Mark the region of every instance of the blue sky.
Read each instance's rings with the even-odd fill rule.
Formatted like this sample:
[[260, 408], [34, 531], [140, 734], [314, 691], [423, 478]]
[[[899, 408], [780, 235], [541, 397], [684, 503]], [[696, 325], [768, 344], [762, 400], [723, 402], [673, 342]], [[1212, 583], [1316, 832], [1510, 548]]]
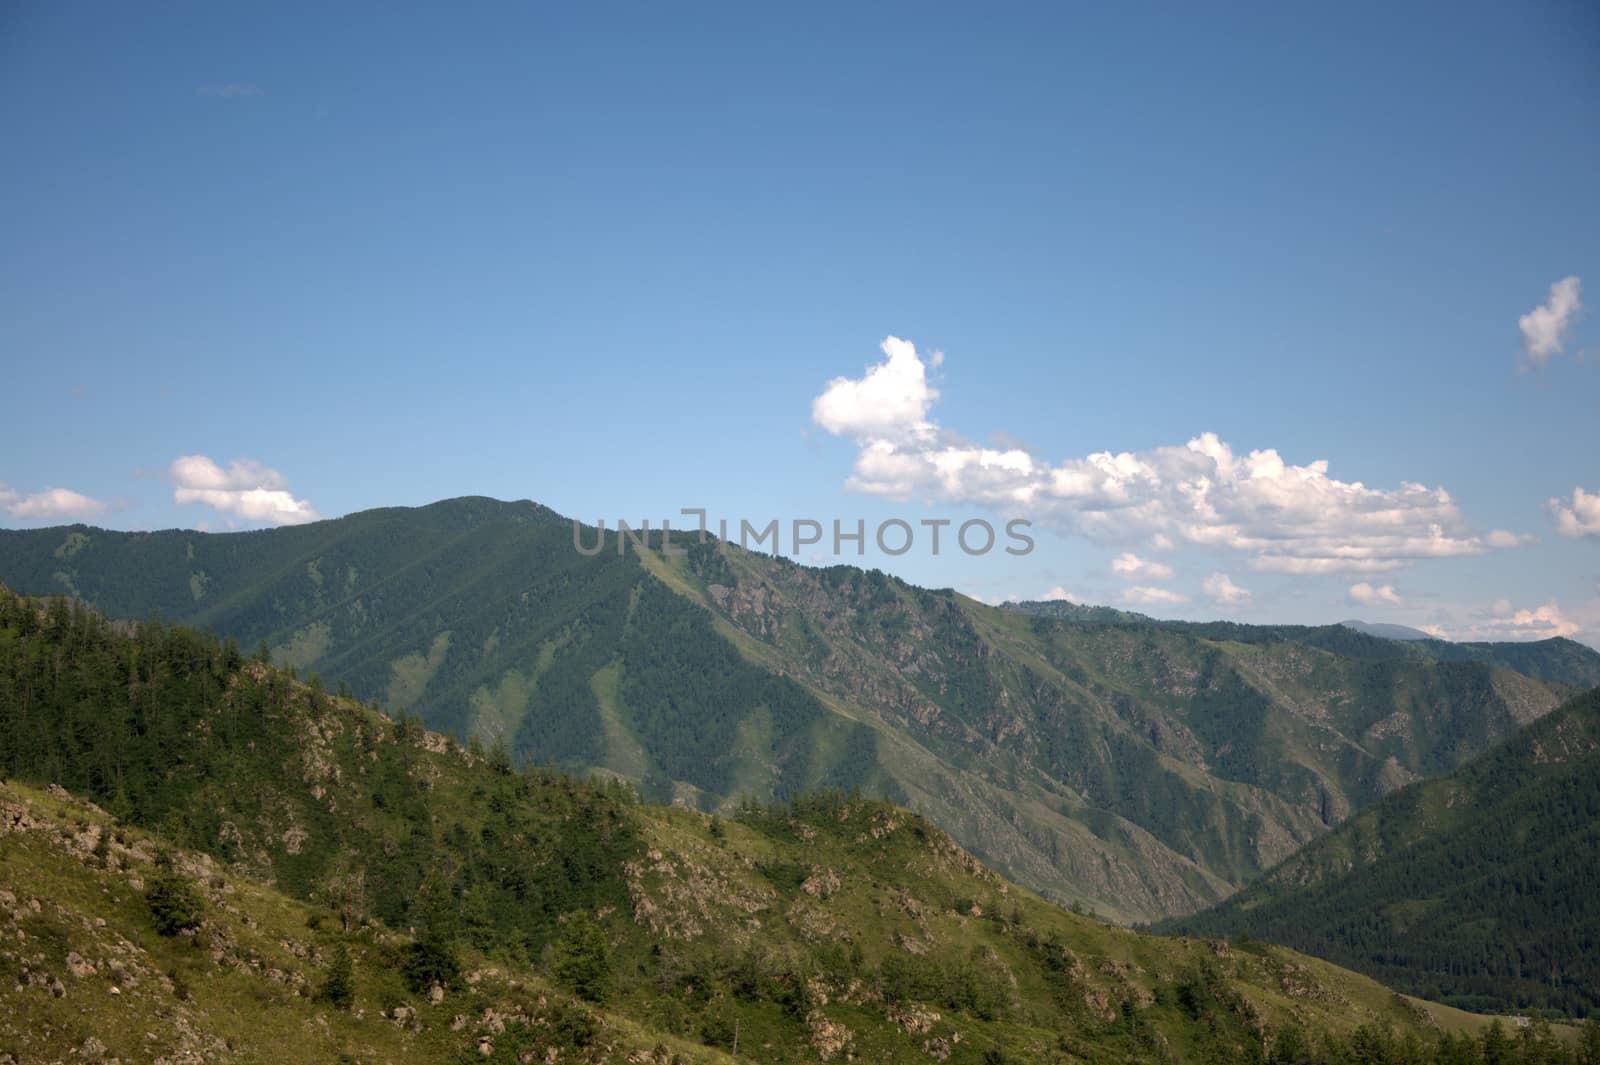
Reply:
[[[24, 528], [81, 519], [116, 528], [247, 527], [472, 493], [537, 500], [585, 520], [671, 516], [696, 505], [731, 519], [1034, 518], [1038, 548], [1025, 558], [926, 551], [860, 561], [991, 599], [1061, 594], [1174, 616], [1322, 622], [1352, 616], [1411, 623], [1464, 639], [1600, 634], [1600, 328], [1582, 307], [1600, 281], [1600, 13], [1589, 3], [1230, 8], [1226, 18], [1184, 5], [1028, 6], [479, 5], [466, 12], [384, 6], [16, 4], [0, 9], [0, 234], [0, 347], [9, 419], [0, 454], [0, 523]], [[857, 464], [888, 454], [895, 476], [863, 476]]]

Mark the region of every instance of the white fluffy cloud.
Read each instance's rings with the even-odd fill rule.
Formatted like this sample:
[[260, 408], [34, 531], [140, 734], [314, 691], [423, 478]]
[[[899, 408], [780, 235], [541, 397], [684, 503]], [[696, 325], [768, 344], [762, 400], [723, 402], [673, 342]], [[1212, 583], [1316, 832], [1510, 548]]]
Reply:
[[1252, 592], [1234, 583], [1226, 573], [1216, 572], [1203, 579], [1201, 583], [1201, 589], [1214, 605], [1221, 607], [1230, 607], [1246, 605], [1252, 600]]
[[1564, 613], [1554, 600], [1536, 608], [1518, 608], [1508, 600], [1501, 599], [1484, 609], [1473, 610], [1463, 621], [1428, 626], [1428, 631], [1446, 638], [1462, 641], [1539, 640], [1560, 636], [1571, 637], [1584, 631], [1584, 626]]
[[178, 504], [200, 503], [243, 519], [281, 525], [299, 524], [319, 520], [320, 516], [310, 503], [293, 497], [282, 474], [256, 461], [247, 459], [236, 460], [225, 470], [206, 455], [187, 455], [174, 460], [168, 472], [175, 485], [174, 498]]
[[1562, 351], [1567, 333], [1581, 311], [1581, 280], [1576, 276], [1569, 276], [1552, 284], [1546, 302], [1520, 317], [1518, 323], [1521, 334], [1524, 354], [1529, 363], [1535, 366], [1542, 366], [1554, 355]]
[[1168, 589], [1151, 586], [1133, 586], [1122, 592], [1122, 598], [1126, 603], [1142, 605], [1165, 605], [1187, 603], [1188, 597]]
[[1350, 603], [1365, 606], [1376, 605], [1399, 606], [1403, 600], [1392, 585], [1375, 586], [1367, 582], [1361, 582], [1348, 587], [1347, 596]]
[[[868, 368], [861, 379], [835, 378], [812, 403], [813, 421], [831, 433], [851, 437], [864, 442], [876, 440], [901, 440], [922, 435], [931, 429], [925, 415], [939, 394], [927, 381], [926, 368], [911, 342], [889, 336], [879, 346], [886, 360]], [[939, 356], [936, 352], [931, 360], [936, 367]]]
[[1124, 552], [1110, 563], [1112, 571], [1120, 578], [1130, 581], [1142, 580], [1163, 581], [1172, 579], [1175, 574], [1171, 566], [1158, 561], [1143, 559], [1132, 552]]
[[1071, 592], [1063, 586], [1057, 585], [1038, 595], [1022, 595], [1015, 593], [1004, 595], [992, 595], [974, 594], [973, 598], [992, 606], [999, 606], [1010, 603], [1019, 603], [1025, 601], [1053, 602], [1058, 601], [1077, 603], [1083, 602], [1076, 593]]
[[26, 494], [17, 492], [0, 482], [0, 508], [13, 517], [28, 520], [57, 520], [93, 517], [110, 509], [107, 504], [86, 495], [63, 488], [48, 488], [38, 492]]
[[1570, 537], [1600, 537], [1600, 494], [1587, 493], [1582, 486], [1574, 487], [1570, 503], [1558, 498], [1551, 498], [1547, 505], [1558, 534]]
[[1135, 452], [1101, 452], [1053, 464], [1018, 446], [985, 447], [940, 427], [928, 417], [938, 393], [928, 386], [924, 367], [911, 343], [891, 337], [883, 342], [885, 360], [869, 368], [861, 379], [836, 378], [813, 403], [813, 420], [829, 432], [854, 439], [859, 449], [847, 486], [860, 492], [897, 498], [920, 496], [946, 502], [983, 505], [1022, 515], [1107, 545], [1184, 543], [1243, 551], [1256, 571], [1290, 573], [1381, 572], [1417, 559], [1479, 554], [1529, 539], [1505, 531], [1474, 532], [1447, 491], [1409, 482], [1388, 490], [1333, 478], [1324, 459], [1297, 466], [1271, 448], [1240, 455], [1213, 433], [1203, 433], [1185, 443]]

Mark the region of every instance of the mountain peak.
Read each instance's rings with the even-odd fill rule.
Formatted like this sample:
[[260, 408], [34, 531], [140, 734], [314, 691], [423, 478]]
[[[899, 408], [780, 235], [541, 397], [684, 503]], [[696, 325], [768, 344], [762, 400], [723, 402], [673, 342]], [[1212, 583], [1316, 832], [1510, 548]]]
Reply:
[[1421, 630], [1400, 624], [1388, 623], [1371, 623], [1359, 620], [1352, 619], [1339, 622], [1343, 626], [1364, 634], [1387, 639], [1403, 641], [1432, 640], [1440, 638]]

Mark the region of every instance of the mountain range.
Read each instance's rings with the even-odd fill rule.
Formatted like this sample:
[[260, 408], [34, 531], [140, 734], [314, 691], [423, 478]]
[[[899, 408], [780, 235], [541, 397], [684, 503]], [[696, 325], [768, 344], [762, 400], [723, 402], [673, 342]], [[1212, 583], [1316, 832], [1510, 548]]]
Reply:
[[843, 1061], [1126, 1065], [1144, 1061], [1326, 1063], [1360, 1060], [1595, 1065], [1600, 1037], [1539, 1028], [1517, 1042], [1483, 1018], [1397, 995], [1369, 979], [1276, 946], [1141, 935], [1057, 907], [986, 869], [943, 831], [907, 810], [834, 791], [779, 804], [744, 803], [729, 816], [639, 804], [626, 786], [511, 766], [504, 748], [477, 751], [291, 676], [229, 640], [178, 625], [112, 622], [67, 599], [24, 599], [0, 587], [0, 1056], [12, 1061], [629, 1063], [645, 1065]]
[[1051, 897], [1126, 922], [1188, 914], [1216, 903], [1352, 814], [1412, 781], [1447, 773], [1600, 679], [1600, 655], [1577, 643], [1469, 644], [1381, 639], [1346, 628], [1160, 622], [1127, 613], [1052, 603], [991, 607], [948, 590], [925, 590], [856, 566], [810, 567], [680, 533], [671, 555], [605, 534], [598, 555], [578, 552], [572, 523], [539, 504], [466, 497], [417, 508], [386, 508], [296, 527], [238, 533], [112, 532], [84, 526], [0, 532], [0, 580], [27, 594], [69, 593], [114, 618], [164, 617], [205, 627], [250, 647], [265, 643], [274, 662], [348, 686], [350, 693], [458, 738], [505, 749], [509, 759], [628, 779], [645, 799], [728, 815], [744, 800], [775, 801], [821, 789], [849, 789], [914, 807], [1004, 874]]
[[1401, 989], [1478, 1010], [1524, 1010], [1534, 1007], [1579, 1017], [1600, 1011], [1600, 689], [1594, 689], [1560, 707], [1509, 740], [1446, 776], [1411, 785], [1386, 797], [1310, 844], [1216, 908], [1158, 926], [1167, 931], [1262, 938], [1296, 947], [1365, 972]]

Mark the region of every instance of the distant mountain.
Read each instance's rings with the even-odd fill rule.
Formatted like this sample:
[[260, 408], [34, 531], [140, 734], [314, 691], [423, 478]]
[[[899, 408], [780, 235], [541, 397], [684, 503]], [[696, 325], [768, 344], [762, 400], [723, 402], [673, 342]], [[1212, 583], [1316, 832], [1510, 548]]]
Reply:
[[1259, 645], [1280, 641], [1299, 642], [1344, 656], [1366, 660], [1429, 661], [1439, 663], [1472, 662], [1516, 671], [1530, 677], [1578, 690], [1600, 684], [1600, 651], [1561, 636], [1537, 641], [1459, 643], [1436, 639], [1400, 640], [1360, 633], [1343, 624], [1322, 626], [1244, 625], [1231, 622], [1201, 622], [1159, 621], [1155, 625], [1207, 639]]
[[1600, 1014], [1600, 688], [1575, 699], [1448, 776], [1406, 787], [1349, 819], [1216, 908], [1159, 926], [1165, 931], [1252, 937], [1283, 943], [1370, 974], [1403, 990], [1475, 1009], [1520, 1010], [1536, 1007], [1577, 1016]]
[[1408, 648], [1442, 662], [1478, 662], [1511, 669], [1537, 679], [1579, 688], [1589, 688], [1600, 684], [1600, 652], [1569, 639], [1558, 637], [1539, 641], [1487, 643], [1457, 643], [1434, 640], [1403, 644]]
[[[600, 1063], [655, 1065], [1056, 1062], [1120, 1065], [1135, 1061], [1238, 1062], [1315, 1046], [1337, 1056], [1393, 1054], [1401, 1037], [1416, 1043], [1405, 1060], [1419, 1062], [1439, 1023], [1470, 1031], [1484, 1020], [1398, 997], [1371, 980], [1283, 949], [1141, 936], [1056, 907], [988, 871], [942, 831], [907, 810], [835, 793], [780, 806], [745, 804], [730, 818], [637, 804], [623, 787], [512, 769], [502, 750], [474, 751], [291, 677], [207, 634], [169, 625], [117, 626], [62, 601], [32, 603], [0, 590], [0, 1055], [10, 1061]], [[1540, 1041], [1538, 1062], [1568, 1064]]]
[[1430, 634], [1418, 629], [1403, 625], [1391, 623], [1370, 623], [1353, 619], [1340, 622], [1344, 626], [1366, 634], [1388, 639], [1405, 641], [1437, 639]]
[[1090, 624], [1141, 624], [1191, 635], [1205, 640], [1260, 645], [1282, 642], [1301, 643], [1343, 656], [1367, 660], [1400, 659], [1441, 662], [1476, 662], [1512, 670], [1542, 680], [1580, 690], [1600, 684], [1600, 652], [1562, 636], [1543, 640], [1464, 643], [1441, 640], [1415, 629], [1416, 636], [1402, 636], [1365, 630], [1406, 629], [1402, 626], [1366, 626], [1358, 621], [1319, 626], [1242, 624], [1228, 621], [1199, 622], [1157, 619], [1109, 607], [1055, 601], [1002, 603], [1001, 610]]
[[1122, 921], [1192, 912], [1218, 901], [1351, 813], [1409, 781], [1446, 772], [1554, 707], [1600, 667], [1600, 655], [1564, 640], [1535, 645], [1401, 644], [1344, 629], [1156, 622], [1133, 615], [1050, 616], [988, 607], [950, 591], [929, 591], [853, 566], [813, 568], [679, 533], [680, 556], [618, 548], [614, 532], [593, 557], [575, 551], [572, 525], [545, 507], [472, 497], [267, 531], [118, 533], [81, 526], [0, 533], [0, 579], [25, 593], [69, 593], [120, 619], [159, 615], [208, 627], [251, 648], [265, 641], [274, 659], [460, 738], [507, 743], [517, 759], [627, 777], [647, 799], [730, 813], [743, 798], [778, 799], [821, 788], [853, 789], [913, 806], [1011, 878]]

